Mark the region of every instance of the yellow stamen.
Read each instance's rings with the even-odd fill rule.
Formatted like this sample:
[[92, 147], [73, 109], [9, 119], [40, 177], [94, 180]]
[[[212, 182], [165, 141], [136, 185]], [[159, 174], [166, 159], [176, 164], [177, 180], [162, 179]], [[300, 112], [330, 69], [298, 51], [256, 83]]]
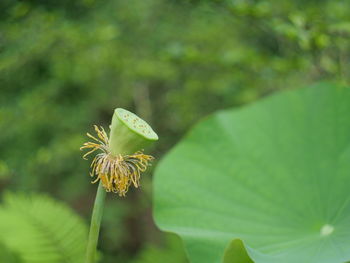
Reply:
[[102, 152], [96, 155], [92, 161], [90, 166], [91, 168], [90, 177], [96, 177], [91, 183], [95, 183], [101, 180], [103, 186], [107, 192], [112, 192], [117, 193], [121, 196], [125, 196], [130, 185], [133, 184], [136, 188], [140, 186], [139, 182], [141, 173], [145, 171], [154, 157], [144, 154], [141, 150], [133, 154], [123, 156], [119, 154], [116, 156], [112, 155], [109, 149], [108, 137], [103, 127], [94, 126], [98, 139], [87, 132], [87, 136], [97, 142], [85, 142], [80, 150], [89, 149], [89, 151], [83, 155], [84, 160], [89, 155], [100, 149]]

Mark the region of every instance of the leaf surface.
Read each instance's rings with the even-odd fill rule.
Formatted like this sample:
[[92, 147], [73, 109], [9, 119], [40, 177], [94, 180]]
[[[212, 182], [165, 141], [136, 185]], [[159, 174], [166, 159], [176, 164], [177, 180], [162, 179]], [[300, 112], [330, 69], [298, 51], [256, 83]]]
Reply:
[[[241, 238], [251, 259], [257, 263], [340, 263], [350, 260], [350, 197], [349, 193], [350, 177], [350, 89], [327, 84], [283, 92], [246, 107], [218, 112], [197, 124], [177, 146], [161, 161], [156, 170], [154, 184], [154, 215], [157, 225], [163, 230], [177, 233], [184, 239], [191, 262], [198, 263], [222, 262], [224, 251], [232, 240]], [[231, 262], [225, 254], [225, 263]]]

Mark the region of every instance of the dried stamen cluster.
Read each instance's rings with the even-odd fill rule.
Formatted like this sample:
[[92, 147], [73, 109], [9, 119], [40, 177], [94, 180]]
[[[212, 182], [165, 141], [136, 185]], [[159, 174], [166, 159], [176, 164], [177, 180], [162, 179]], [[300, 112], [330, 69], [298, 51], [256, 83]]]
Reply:
[[117, 193], [121, 196], [125, 196], [131, 183], [136, 187], [139, 187], [140, 174], [146, 170], [150, 163], [154, 158], [139, 151], [131, 155], [112, 155], [109, 148], [108, 137], [102, 126], [99, 128], [95, 125], [94, 127], [98, 137], [97, 138], [88, 133], [86, 135], [96, 142], [87, 142], [79, 149], [92, 149], [83, 156], [84, 160], [90, 154], [100, 149], [103, 152], [96, 155], [91, 164], [92, 170], [90, 174], [92, 177], [96, 176], [96, 179], [91, 183], [95, 183], [101, 180], [103, 186], [107, 192], [113, 192]]

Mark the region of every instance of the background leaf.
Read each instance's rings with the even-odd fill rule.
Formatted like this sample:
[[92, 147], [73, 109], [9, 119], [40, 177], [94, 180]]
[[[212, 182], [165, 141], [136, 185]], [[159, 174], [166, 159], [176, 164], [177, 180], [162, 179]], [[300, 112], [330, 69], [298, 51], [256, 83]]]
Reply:
[[154, 214], [157, 224], [161, 229], [177, 233], [184, 238], [192, 262], [219, 262], [225, 248], [232, 239], [238, 238], [242, 239], [251, 258], [257, 263], [341, 263], [350, 259], [350, 203], [348, 186], [350, 182], [350, 89], [325, 84], [319, 86], [282, 93], [241, 109], [223, 111], [211, 116], [197, 125], [163, 160], [157, 168], [155, 177]]
[[14, 251], [11, 251], [1, 243], [0, 244], [0, 262], [13, 263], [21, 263], [23, 262], [19, 256], [15, 253], [12, 252]]
[[4, 243], [8, 248], [20, 255], [24, 263], [37, 263], [41, 262], [50, 263], [77, 263], [82, 262], [85, 251], [87, 236], [87, 228], [81, 219], [72, 211], [64, 205], [57, 202], [48, 197], [40, 195], [30, 195], [32, 196], [8, 194], [4, 195], [4, 202], [0, 209], [0, 242]]
[[172, 234], [167, 234], [166, 236], [165, 245], [162, 246], [148, 245], [142, 250], [138, 256], [132, 263], [165, 263], [163, 262], [170, 263], [188, 263], [181, 239], [177, 236]]

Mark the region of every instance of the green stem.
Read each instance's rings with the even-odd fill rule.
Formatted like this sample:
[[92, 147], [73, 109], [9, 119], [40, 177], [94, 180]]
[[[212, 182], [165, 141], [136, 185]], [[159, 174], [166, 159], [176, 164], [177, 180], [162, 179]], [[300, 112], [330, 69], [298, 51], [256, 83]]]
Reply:
[[104, 204], [106, 193], [106, 192], [102, 185], [101, 181], [100, 181], [97, 192], [96, 196], [93, 210], [92, 215], [89, 235], [87, 247], [86, 259], [85, 263], [95, 263], [95, 257], [99, 234], [101, 221], [102, 217]]

